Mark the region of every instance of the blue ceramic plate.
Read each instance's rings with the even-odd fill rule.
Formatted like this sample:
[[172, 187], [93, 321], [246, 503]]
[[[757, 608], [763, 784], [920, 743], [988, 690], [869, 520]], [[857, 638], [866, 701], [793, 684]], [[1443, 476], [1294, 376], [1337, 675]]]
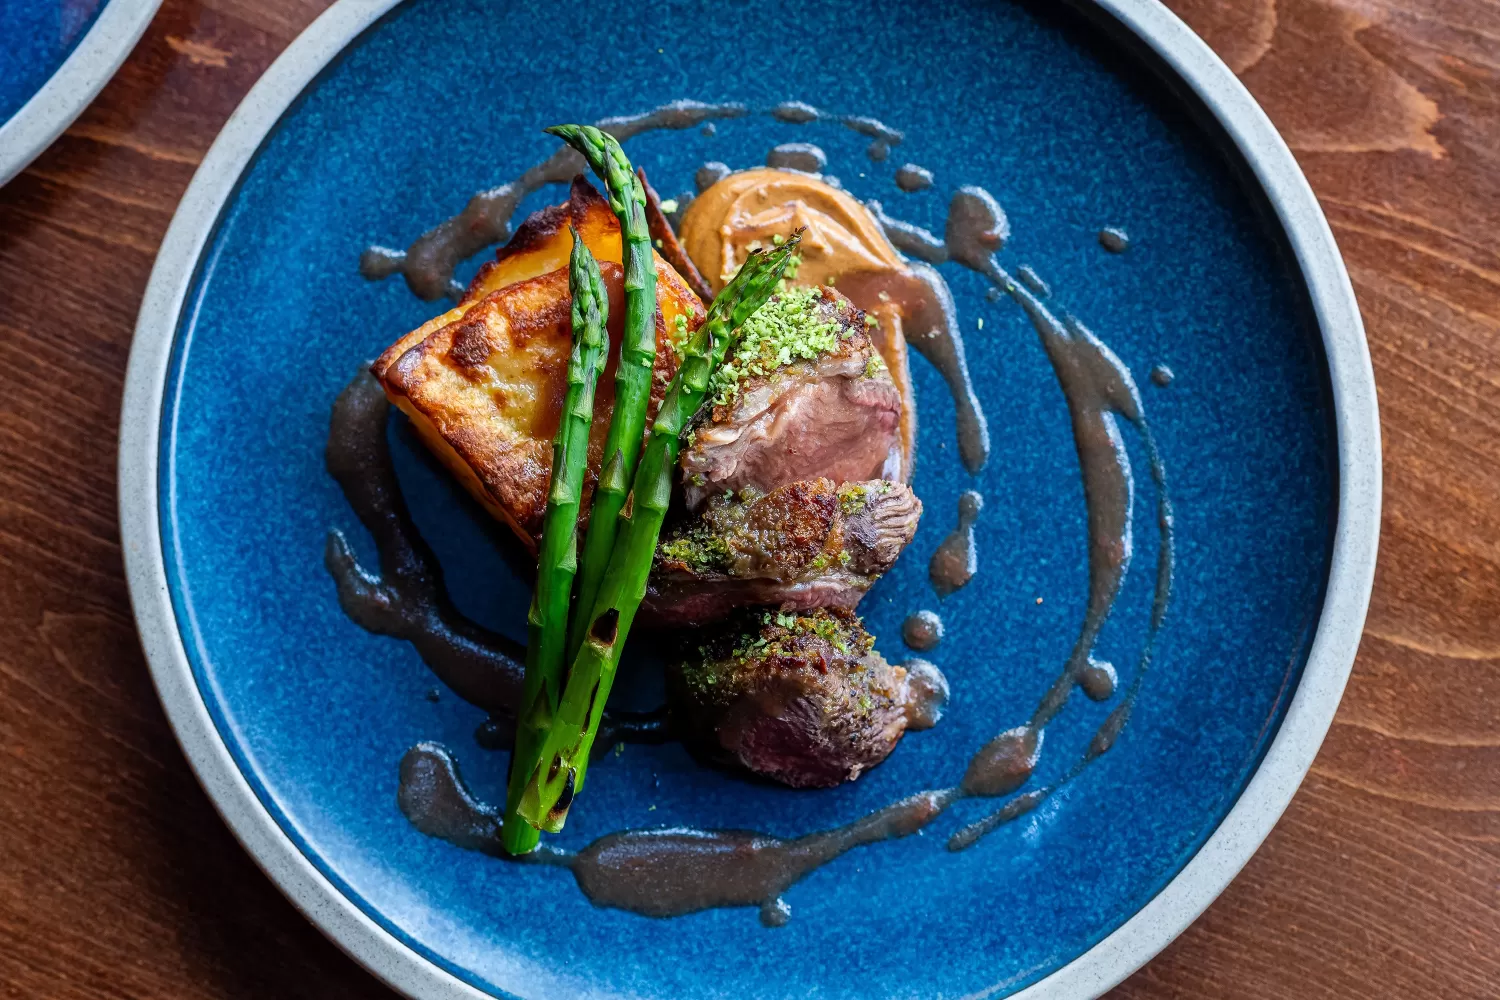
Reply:
[[0, 62], [0, 184], [4, 184], [53, 141], [81, 112], [120, 66], [150, 21], [161, 0], [8, 0], [0, 6], [0, 38], [4, 45], [4, 58]]
[[[343, 0], [283, 55], [226, 127], [181, 206], [143, 304], [121, 434], [122, 518], [140, 627], [164, 701], [198, 773], [247, 847], [312, 919], [391, 984], [415, 996], [749, 997], [1092, 996], [1126, 976], [1198, 914], [1262, 840], [1305, 772], [1336, 706], [1359, 633], [1373, 567], [1379, 486], [1374, 392], [1357, 312], [1326, 224], [1283, 144], [1232, 76], [1166, 9], [1145, 0], [1078, 5], [977, 2], [912, 9], [848, 2], [717, 6], [447, 2], [371, 3]], [[357, 264], [368, 245], [400, 246], [555, 150], [542, 125], [634, 113], [682, 99], [743, 104], [746, 114], [630, 138], [626, 149], [665, 195], [691, 190], [700, 164], [754, 167], [780, 142], [816, 143], [849, 193], [939, 235], [954, 192], [982, 186], [1009, 217], [995, 265], [1026, 279], [1049, 317], [1139, 400], [1139, 420], [1068, 407], [1063, 341], [971, 269], [943, 263], [991, 440], [987, 465], [971, 474], [957, 456], [954, 402], [935, 367], [913, 357], [920, 423], [914, 487], [927, 509], [915, 542], [860, 607], [885, 656], [902, 660], [902, 620], [925, 608], [945, 620], [945, 640], [929, 653], [953, 685], [947, 717], [852, 785], [800, 793], [702, 768], [679, 745], [631, 746], [598, 762], [557, 845], [577, 849], [614, 830], [664, 826], [749, 829], [784, 838], [835, 827], [918, 791], [957, 783], [971, 755], [999, 732], [1025, 722], [1075, 647], [1090, 591], [1088, 513], [1073, 425], [1112, 429], [1120, 448], [1105, 475], [1134, 471], [1133, 557], [1092, 654], [1115, 665], [1120, 689], [1099, 703], [1076, 693], [1050, 727], [1029, 790], [1056, 788], [1042, 804], [959, 852], [949, 838], [1010, 800], [959, 800], [915, 837], [861, 847], [816, 868], [784, 894], [791, 921], [763, 928], [753, 908], [715, 909], [666, 920], [592, 906], [562, 869], [508, 864], [420, 834], [397, 809], [398, 762], [422, 740], [447, 745], [480, 800], [502, 799], [505, 758], [474, 741], [484, 714], [441, 686], [408, 643], [366, 633], [344, 616], [322, 557], [329, 530], [344, 531], [362, 563], [376, 565], [374, 546], [323, 465], [331, 403], [361, 364], [439, 310], [396, 279], [366, 281]], [[502, 536], [394, 420], [389, 435], [401, 488], [463, 615], [511, 637], [522, 636], [527, 596]], [[975, 579], [945, 599], [928, 582], [928, 559], [952, 529], [964, 490], [981, 492]], [[1165, 539], [1152, 443], [1176, 512], [1174, 587], [1146, 670]], [[1134, 690], [1134, 711], [1110, 752], [1076, 770], [1095, 733]], [[870, 116], [901, 132], [882, 149], [838, 116]], [[832, 113], [798, 125], [766, 112], [792, 100]], [[894, 182], [906, 162], [931, 169], [932, 187], [906, 192]], [[623, 697], [651, 700], [650, 671], [637, 671]], [[552, 185], [523, 200], [522, 213], [564, 197]], [[1106, 228], [1129, 233], [1126, 252], [1109, 252]], [[487, 253], [459, 265], [465, 280]]]

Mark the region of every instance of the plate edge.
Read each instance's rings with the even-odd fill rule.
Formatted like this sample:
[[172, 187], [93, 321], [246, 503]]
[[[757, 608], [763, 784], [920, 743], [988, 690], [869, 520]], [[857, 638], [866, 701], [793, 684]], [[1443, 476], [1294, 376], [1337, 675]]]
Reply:
[[[0, 187], [4, 186], [41, 154], [76, 120], [113, 77], [139, 41], [156, 14], [162, 0], [110, 0], [80, 42], [47, 81], [0, 128], [0, 150], [15, 150], [0, 156]], [[46, 112], [55, 108], [62, 110], [55, 118], [49, 118]]]

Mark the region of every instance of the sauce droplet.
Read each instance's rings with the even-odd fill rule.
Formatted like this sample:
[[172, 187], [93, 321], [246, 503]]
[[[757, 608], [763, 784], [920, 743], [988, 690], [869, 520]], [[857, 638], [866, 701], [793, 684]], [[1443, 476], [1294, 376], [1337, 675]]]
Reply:
[[1163, 364], [1158, 364], [1151, 369], [1149, 376], [1152, 383], [1158, 387], [1165, 388], [1171, 385], [1175, 377], [1174, 373], [1171, 368]]
[[1110, 662], [1091, 659], [1080, 673], [1079, 684], [1089, 698], [1095, 701], [1103, 701], [1113, 696], [1118, 683], [1116, 670]]
[[908, 696], [905, 711], [908, 729], [918, 731], [933, 728], [942, 718], [950, 693], [949, 684], [940, 670], [929, 661], [919, 658], [911, 658], [902, 665], [907, 672]]
[[806, 173], [820, 174], [827, 165], [827, 156], [819, 146], [809, 143], [794, 142], [777, 145], [767, 155], [765, 162], [768, 168], [796, 170]]
[[946, 597], [967, 584], [977, 571], [977, 556], [973, 526], [983, 506], [983, 495], [970, 489], [961, 495], [958, 505], [958, 524], [939, 546], [929, 561], [929, 579], [940, 597]]
[[1028, 725], [1012, 728], [996, 736], [976, 753], [969, 763], [961, 785], [962, 790], [967, 794], [987, 797], [1005, 794], [1018, 788], [1029, 780], [1039, 760], [1045, 732], [1036, 726]]
[[897, 170], [895, 177], [895, 183], [901, 190], [909, 193], [923, 190], [932, 186], [933, 182], [933, 173], [924, 167], [911, 163], [906, 163]]
[[1098, 238], [1100, 245], [1107, 251], [1114, 254], [1122, 254], [1131, 247], [1131, 241], [1129, 235], [1124, 229], [1116, 227], [1108, 227], [1100, 231]]
[[906, 617], [902, 629], [903, 640], [908, 647], [920, 651], [927, 651], [933, 649], [941, 642], [944, 632], [943, 623], [937, 614], [928, 610], [923, 610]]
[[774, 928], [785, 926], [790, 919], [791, 913], [790, 905], [782, 898], [778, 897], [763, 904], [760, 910], [760, 920], [763, 926]]
[[695, 174], [695, 186], [700, 194], [728, 175], [731, 171], [727, 164], [717, 161], [709, 161], [700, 166]]
[[821, 112], [809, 104], [799, 101], [787, 101], [774, 107], [770, 113], [775, 120], [790, 124], [804, 124], [815, 121], [822, 117]]

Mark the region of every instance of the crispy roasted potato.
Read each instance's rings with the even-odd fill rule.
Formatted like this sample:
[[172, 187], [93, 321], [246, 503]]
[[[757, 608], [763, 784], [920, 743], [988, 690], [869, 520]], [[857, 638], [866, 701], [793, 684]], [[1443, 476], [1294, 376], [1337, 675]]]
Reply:
[[[598, 260], [609, 295], [610, 360], [597, 386], [583, 509], [596, 481], [614, 400], [614, 374], [623, 320], [623, 281], [619, 224], [606, 202], [582, 176], [574, 181], [569, 201], [532, 214], [493, 261], [482, 268], [459, 305], [397, 340], [371, 367], [390, 399], [409, 417], [424, 440], [490, 513], [507, 524], [533, 549], [541, 526], [551, 471], [552, 439], [557, 429], [571, 347], [571, 301], [567, 269], [572, 246], [570, 221]], [[657, 256], [657, 350], [651, 404], [653, 414], [678, 364], [674, 339], [697, 329], [705, 317], [704, 306], [670, 265]]]

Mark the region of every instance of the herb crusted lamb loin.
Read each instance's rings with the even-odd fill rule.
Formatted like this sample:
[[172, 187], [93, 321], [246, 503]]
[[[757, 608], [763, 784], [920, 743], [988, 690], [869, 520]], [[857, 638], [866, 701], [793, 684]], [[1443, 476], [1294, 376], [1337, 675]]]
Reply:
[[699, 510], [712, 495], [752, 488], [766, 493], [787, 484], [823, 476], [836, 482], [856, 482], [880, 478], [887, 469], [900, 468], [898, 432], [902, 404], [900, 394], [868, 334], [867, 315], [830, 287], [788, 289], [778, 294], [746, 323], [730, 356], [715, 375], [708, 403], [698, 416], [683, 449], [684, 495], [689, 510]]
[[675, 721], [691, 748], [713, 761], [740, 767], [796, 788], [830, 787], [854, 779], [887, 757], [907, 729], [931, 725], [947, 693], [947, 683], [931, 664], [916, 660], [907, 667], [891, 665], [873, 649], [873, 640], [852, 611], [826, 608], [803, 612], [782, 608], [740, 613], [690, 660], [668, 671], [668, 693]]
[[821, 607], [854, 608], [879, 576], [889, 569], [915, 533], [923, 506], [907, 485], [879, 480], [836, 486], [830, 479], [822, 478], [781, 486], [765, 495], [748, 488], [736, 494], [721, 494], [709, 500], [700, 516], [676, 527], [658, 546], [652, 578], [641, 614], [653, 625], [701, 625], [721, 619], [737, 608], [758, 605], [783, 605], [800, 610]]

